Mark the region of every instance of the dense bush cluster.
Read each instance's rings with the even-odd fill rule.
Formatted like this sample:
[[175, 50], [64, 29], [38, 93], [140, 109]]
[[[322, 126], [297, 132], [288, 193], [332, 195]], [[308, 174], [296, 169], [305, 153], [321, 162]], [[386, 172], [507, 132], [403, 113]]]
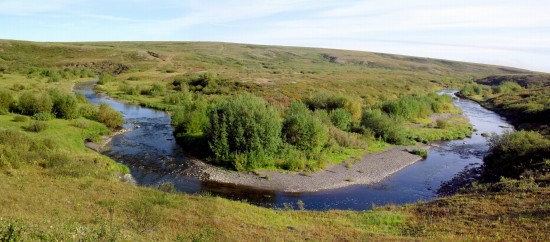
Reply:
[[304, 103], [312, 110], [323, 110], [332, 111], [338, 109], [344, 109], [349, 112], [354, 120], [359, 120], [361, 117], [362, 108], [362, 104], [360, 100], [353, 99], [349, 97], [343, 95], [327, 92], [318, 92], [313, 95], [305, 99], [304, 98]]
[[208, 104], [205, 98], [200, 96], [195, 96], [194, 99], [190, 93], [180, 93], [179, 94], [175, 94], [167, 98], [166, 102], [173, 104], [179, 104], [172, 116], [172, 124], [175, 130], [175, 132], [181, 135], [200, 135], [206, 131], [210, 124], [207, 114], [208, 108]]
[[477, 95], [480, 96], [484, 96], [500, 94], [505, 94], [519, 91], [524, 88], [515, 82], [506, 81], [497, 85], [489, 87], [489, 86], [475, 84], [471, 85], [468, 85], [461, 89], [460, 94], [464, 96], [473, 96]]
[[85, 68], [77, 69], [79, 68], [33, 68], [35, 67], [26, 69], [26, 73], [27, 77], [32, 78], [32, 77], [47, 78], [48, 82], [58, 82], [62, 80], [67, 80], [77, 78], [81, 78], [94, 77], [95, 73], [91, 69]]
[[534, 173], [546, 173], [550, 171], [550, 140], [546, 139], [539, 133], [530, 131], [521, 131], [517, 132], [506, 132], [501, 135], [494, 135], [489, 138], [490, 148], [490, 154], [484, 158], [484, 178], [491, 181], [498, 181], [500, 177], [517, 178], [529, 172]]
[[208, 95], [213, 94], [231, 94], [239, 91], [242, 89], [247, 89], [248, 85], [244, 83], [237, 81], [230, 81], [229, 79], [214, 73], [208, 72], [199, 74], [183, 75], [175, 78], [172, 83], [174, 90], [181, 91], [186, 91], [197, 92]]
[[327, 142], [329, 137], [327, 128], [323, 124], [306, 106], [304, 103], [296, 102], [290, 106], [289, 110], [287, 110], [283, 124], [283, 136], [285, 141], [299, 149], [308, 153], [319, 153], [323, 147]]
[[[107, 104], [103, 104], [98, 107], [87, 102], [85, 98], [83, 99], [69, 93], [64, 93], [54, 89], [40, 92], [25, 92], [15, 99], [10, 92], [0, 91], [0, 114], [4, 114], [10, 112], [21, 114], [32, 117], [36, 121], [48, 121], [55, 118], [66, 119], [75, 119], [81, 116], [92, 120], [96, 120], [105, 124], [110, 128], [117, 129], [122, 127], [123, 119], [121, 114], [117, 111], [111, 108]], [[27, 130], [36, 132], [44, 130], [47, 124], [42, 122], [35, 122], [30, 125]], [[26, 116], [16, 116], [18, 121], [26, 121]]]
[[78, 101], [76, 97], [72, 94], [62, 93], [56, 90], [51, 90], [50, 95], [53, 101], [52, 112], [57, 118], [67, 119], [71, 119], [78, 118], [79, 114], [78, 109]]
[[432, 113], [440, 113], [448, 111], [452, 108], [451, 101], [452, 103], [451, 97], [447, 95], [438, 95], [432, 94], [430, 95], [410, 95], [404, 96], [398, 99], [385, 102], [382, 106], [382, 110], [388, 114], [401, 117], [407, 120], [413, 120], [419, 118], [425, 118], [429, 117]]
[[[376, 108], [357, 111], [355, 107], [360, 106], [352, 103], [351, 99], [339, 95], [327, 93], [318, 93], [302, 101], [293, 102], [288, 109], [277, 110], [262, 99], [250, 94], [228, 96], [219, 100], [189, 91], [185, 87], [164, 97], [164, 104], [176, 105], [172, 120], [172, 124], [179, 140], [184, 142], [184, 146], [193, 146], [193, 149], [208, 153], [211, 161], [218, 164], [243, 170], [265, 167], [278, 167], [286, 169], [314, 169], [322, 165], [323, 156], [348, 148], [361, 149], [366, 147], [365, 140], [379, 139], [393, 144], [409, 144], [411, 140], [403, 126], [405, 119], [424, 118], [433, 113], [449, 111], [452, 107], [451, 98], [436, 95], [416, 96], [406, 96], [400, 99], [383, 103]], [[185, 84], [208, 84], [200, 81], [209, 77], [193, 81], [186, 80]], [[359, 120], [355, 120], [354, 114], [360, 114]], [[207, 146], [207, 148], [197, 148], [197, 146]]]
[[361, 122], [362, 127], [372, 131], [378, 137], [382, 139], [387, 142], [395, 144], [406, 144], [408, 141], [403, 126], [403, 119], [398, 116], [388, 114], [379, 109], [369, 109], [364, 111], [363, 116]]
[[19, 98], [19, 100], [17, 108], [20, 113], [26, 115], [32, 116], [39, 113], [47, 113], [47, 114], [51, 113], [53, 106], [53, 102], [51, 96], [47, 93], [43, 92], [39, 93], [28, 92], [23, 94]]
[[[404, 145], [409, 143], [413, 140], [423, 140], [415, 135], [409, 136], [404, 127], [405, 121], [413, 121], [417, 119], [424, 119], [435, 113], [451, 112], [453, 108], [451, 96], [443, 95], [429, 94], [431, 95], [409, 95], [403, 96], [397, 99], [384, 102], [377, 107], [366, 109], [363, 113], [361, 121], [361, 129], [373, 132], [375, 136], [389, 143]], [[446, 121], [438, 121], [439, 128], [449, 128]]]
[[209, 112], [210, 126], [207, 135], [212, 153], [215, 161], [227, 165], [233, 161], [233, 165], [239, 169], [245, 169], [256, 168], [266, 166], [270, 156], [276, 153], [281, 143], [281, 123], [279, 119], [277, 111], [260, 98], [250, 95], [241, 95], [233, 97], [225, 98]]

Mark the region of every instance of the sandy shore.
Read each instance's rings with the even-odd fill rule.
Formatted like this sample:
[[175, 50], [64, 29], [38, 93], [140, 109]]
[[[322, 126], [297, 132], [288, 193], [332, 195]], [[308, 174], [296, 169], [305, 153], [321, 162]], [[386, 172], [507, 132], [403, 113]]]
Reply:
[[334, 189], [356, 184], [372, 184], [380, 181], [394, 173], [422, 159], [421, 157], [410, 153], [407, 151], [416, 148], [426, 149], [430, 146], [424, 145], [417, 146], [402, 146], [392, 148], [382, 153], [365, 155], [360, 161], [350, 166], [343, 164], [335, 165], [324, 170], [309, 174], [272, 171], [263, 171], [259, 172], [260, 175], [249, 172], [238, 172], [230, 171], [210, 165], [198, 160], [193, 161], [195, 168], [199, 169], [205, 175], [200, 178], [204, 180], [246, 186], [260, 189], [290, 192], [311, 192], [328, 189]]

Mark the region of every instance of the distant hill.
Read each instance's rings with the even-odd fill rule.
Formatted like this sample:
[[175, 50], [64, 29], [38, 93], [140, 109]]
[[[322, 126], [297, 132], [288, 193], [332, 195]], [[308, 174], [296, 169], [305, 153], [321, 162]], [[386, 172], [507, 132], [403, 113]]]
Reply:
[[475, 81], [479, 84], [494, 86], [499, 85], [504, 82], [514, 82], [524, 87], [529, 87], [527, 88], [535, 87], [550, 86], [550, 74], [529, 74], [525, 75], [509, 75], [493, 76], [489, 76]]
[[407, 93], [423, 92], [443, 87], [458, 87], [465, 81], [471, 81], [493, 75], [505, 75], [534, 74], [531, 71], [508, 67], [468, 63], [435, 59], [357, 51], [313, 48], [269, 46], [244, 44], [208, 42], [95, 42], [73, 43], [51, 43], [5, 40], [0, 40], [0, 71], [24, 73], [30, 68], [88, 68], [98, 72], [112, 72], [122, 79], [131, 78], [140, 78], [155, 81], [166, 81], [177, 75], [209, 71], [233, 80], [255, 85], [254, 92], [262, 96], [279, 100], [296, 98], [318, 90], [325, 90], [373, 99], [386, 96], [390, 97]]

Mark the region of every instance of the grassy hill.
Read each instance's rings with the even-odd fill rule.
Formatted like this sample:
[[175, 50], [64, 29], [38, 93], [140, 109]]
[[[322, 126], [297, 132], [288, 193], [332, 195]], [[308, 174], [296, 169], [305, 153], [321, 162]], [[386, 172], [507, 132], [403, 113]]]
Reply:
[[299, 97], [310, 93], [314, 90], [332, 90], [375, 100], [381, 97], [391, 97], [399, 94], [430, 90], [445, 86], [456, 86], [465, 81], [492, 75], [530, 73], [529, 71], [514, 68], [396, 55], [354, 51], [293, 47], [282, 47], [224, 43], [194, 42], [101, 42], [79, 43], [46, 43], [0, 40], [0, 68], [8, 72], [18, 71], [22, 72], [30, 67], [47, 68], [86, 67], [96, 71], [107, 70], [121, 75], [121, 80], [130, 78], [154, 81], [161, 81], [182, 73], [213, 72], [235, 81], [240, 81], [250, 84], [256, 92], [265, 97], [270, 96], [280, 100]]

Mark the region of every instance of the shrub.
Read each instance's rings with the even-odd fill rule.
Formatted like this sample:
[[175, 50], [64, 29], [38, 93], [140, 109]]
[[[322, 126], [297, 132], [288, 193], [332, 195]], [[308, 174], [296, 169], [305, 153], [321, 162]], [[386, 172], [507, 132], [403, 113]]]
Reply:
[[378, 138], [380, 138], [387, 142], [395, 144], [404, 144], [408, 143], [402, 123], [402, 120], [398, 117], [389, 115], [383, 112], [379, 109], [372, 110], [365, 110], [361, 121], [361, 125], [365, 128], [372, 130]]
[[107, 104], [105, 103], [101, 103], [98, 110], [97, 115], [97, 119], [98, 121], [103, 123], [108, 127], [112, 129], [117, 129], [121, 128], [124, 121], [122, 114], [112, 108]]
[[52, 113], [58, 118], [67, 119], [73, 119], [79, 117], [78, 106], [78, 101], [74, 95], [70, 94], [62, 93], [55, 90], [49, 91], [53, 101]]
[[452, 122], [448, 121], [450, 120], [444, 119], [440, 119], [436, 120], [436, 126], [441, 129], [446, 129], [452, 127]]
[[428, 156], [428, 151], [424, 149], [414, 149], [409, 153], [414, 154], [420, 156], [424, 159], [426, 159]]
[[320, 152], [322, 148], [328, 141], [328, 130], [317, 117], [313, 116], [311, 112], [304, 103], [298, 102], [294, 102], [286, 113], [283, 125], [283, 137], [286, 142], [296, 147], [300, 150], [316, 153]]
[[27, 131], [32, 132], [40, 132], [46, 130], [48, 127], [47, 123], [42, 121], [34, 121], [30, 123], [30, 124], [26, 129]]
[[126, 83], [121, 83], [119, 87], [119, 90], [128, 95], [136, 96], [140, 95], [142, 91], [140, 86], [137, 86], [133, 87], [130, 85]]
[[160, 84], [153, 84], [149, 92], [150, 92], [149, 95], [155, 97], [159, 96], [164, 95], [166, 87]]
[[183, 91], [185, 92], [181, 92], [170, 94], [165, 96], [164, 102], [167, 104], [176, 105], [180, 105], [192, 102], [193, 97], [192, 94], [187, 91]]
[[114, 77], [111, 75], [107, 73], [102, 73], [99, 75], [99, 79], [97, 83], [97, 84], [102, 85], [106, 84], [106, 83], [114, 81]]
[[429, 116], [433, 112], [431, 106], [431, 101], [424, 96], [420, 96], [408, 95], [402, 97], [398, 99], [385, 102], [382, 106], [383, 111], [389, 114], [402, 117], [408, 120], [412, 120], [416, 118], [425, 118]]
[[352, 116], [349, 112], [342, 108], [339, 108], [332, 111], [331, 110], [330, 117], [331, 121], [334, 126], [344, 131], [349, 131], [351, 128], [352, 120], [353, 122]]
[[326, 92], [318, 92], [313, 95], [305, 99], [304, 102], [309, 108], [313, 110], [317, 109], [332, 110], [339, 108], [344, 108], [346, 101], [346, 97], [337, 94]]
[[96, 105], [90, 104], [89, 103], [87, 104], [81, 105], [79, 109], [79, 115], [85, 118], [92, 120], [98, 120], [97, 114], [98, 114], [99, 109]]
[[362, 140], [361, 139], [358, 134], [346, 132], [336, 128], [330, 126], [329, 131], [330, 137], [340, 146], [344, 147], [353, 148], [366, 148], [367, 144]]
[[32, 119], [39, 121], [48, 121], [54, 118], [54, 116], [50, 113], [40, 112], [42, 113], [37, 113], [32, 116]]
[[24, 122], [28, 121], [29, 118], [26, 116], [20, 115], [16, 115], [13, 119], [14, 122]]
[[132, 228], [141, 233], [149, 232], [155, 229], [157, 225], [161, 222], [162, 218], [162, 213], [159, 208], [159, 207], [154, 204], [146, 199], [141, 199], [132, 201], [126, 206], [129, 215], [129, 219], [128, 223]]
[[79, 73], [80, 78], [93, 77], [95, 76], [95, 74], [91, 69], [85, 68], [80, 70], [80, 75]]
[[499, 94], [505, 93], [509, 93], [514, 91], [518, 91], [522, 89], [522, 87], [518, 84], [514, 82], [506, 81], [497, 86], [492, 87], [493, 92]]
[[[225, 98], [212, 109], [209, 113], [210, 127], [207, 134], [208, 139], [211, 150], [214, 155], [213, 160], [221, 164], [230, 165], [247, 169], [265, 166], [263, 163], [267, 161], [264, 157], [274, 155], [281, 143], [280, 133], [281, 131], [281, 123], [275, 109], [267, 105], [265, 101], [257, 97], [249, 94]], [[232, 161], [240, 161], [233, 163]]]
[[174, 128], [176, 133], [179, 134], [183, 133], [186, 134], [202, 134], [208, 126], [209, 122], [207, 113], [208, 105], [205, 99], [201, 97], [197, 97], [197, 98], [188, 102], [183, 103], [177, 108], [172, 116], [172, 120], [171, 123]]
[[0, 91], [0, 114], [4, 114], [8, 113], [15, 103], [15, 100], [11, 94], [5, 91]]
[[31, 116], [40, 113], [51, 113], [53, 107], [53, 103], [50, 96], [46, 93], [40, 93], [36, 94], [28, 92], [22, 95], [19, 99], [18, 108], [21, 113], [27, 115]]
[[531, 131], [508, 132], [498, 135], [493, 135], [489, 138], [490, 154], [484, 158], [484, 177], [488, 180], [497, 180], [501, 177], [518, 178], [524, 173], [528, 171], [547, 173], [550, 168], [550, 140], [546, 139], [539, 133]]

